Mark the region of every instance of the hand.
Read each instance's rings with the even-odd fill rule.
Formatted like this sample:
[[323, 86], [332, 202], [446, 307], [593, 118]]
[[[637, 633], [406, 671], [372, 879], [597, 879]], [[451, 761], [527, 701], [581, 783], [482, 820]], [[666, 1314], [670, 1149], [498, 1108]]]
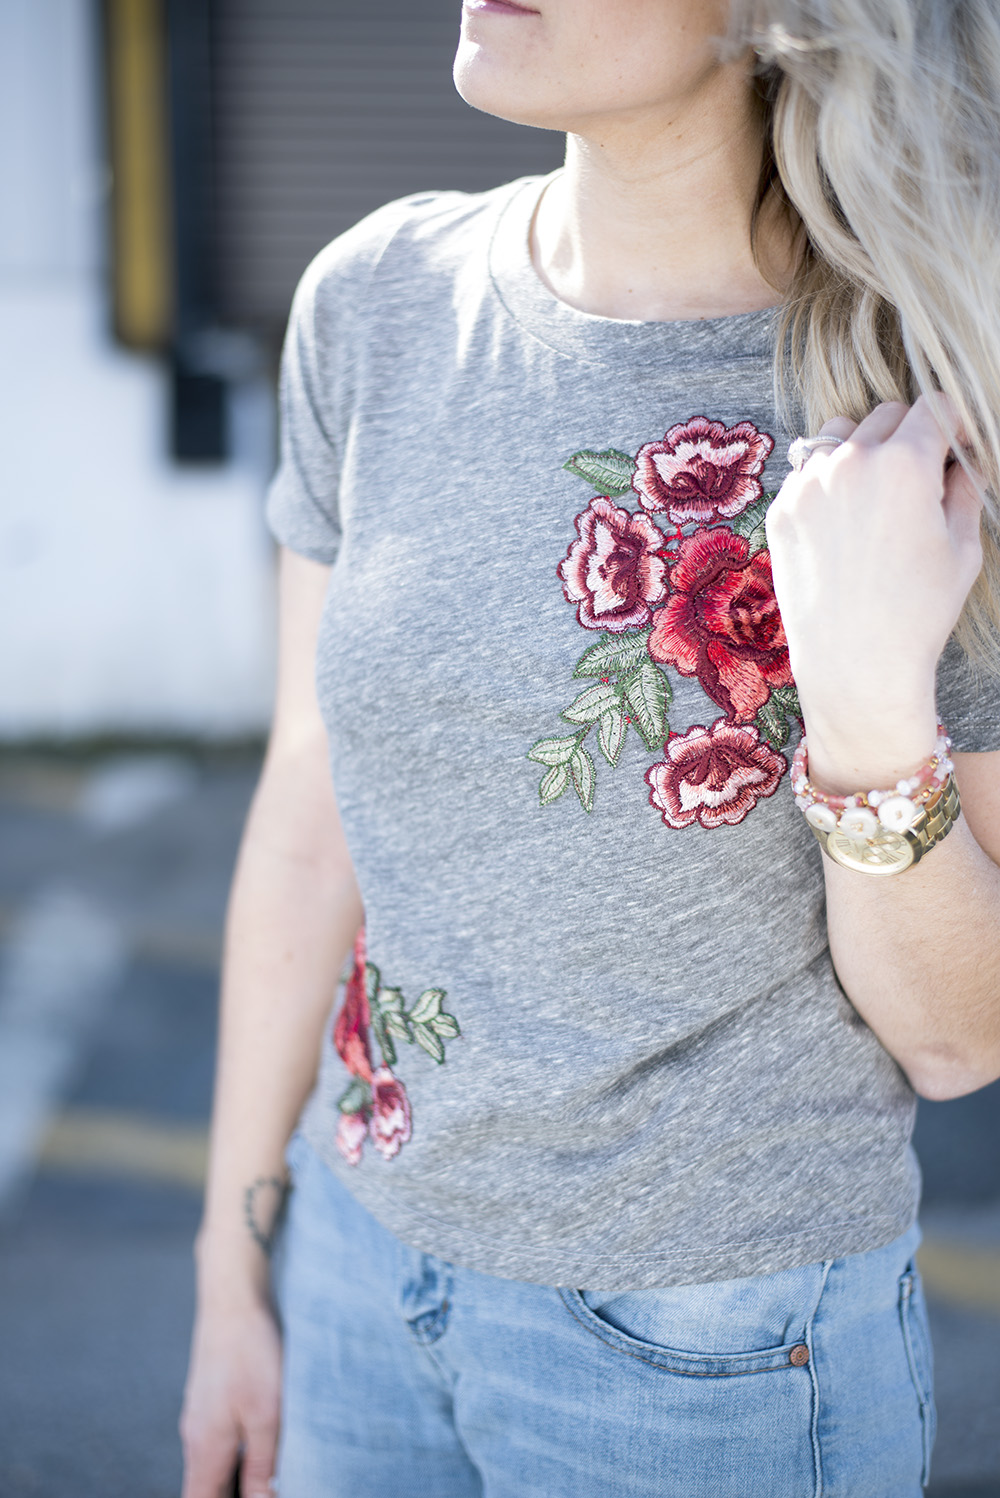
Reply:
[[185, 1459], [182, 1498], [226, 1498], [238, 1462], [242, 1459], [241, 1498], [270, 1498], [276, 1456], [280, 1406], [281, 1346], [274, 1316], [264, 1304], [251, 1304], [239, 1310], [201, 1311], [197, 1319], [180, 1427]]
[[[911, 408], [897, 402], [880, 405], [860, 425], [839, 417], [825, 423], [821, 432], [846, 439], [839, 448], [814, 453], [799, 472], [790, 474], [769, 510], [766, 525], [775, 588], [807, 730], [813, 779], [832, 792], [887, 785], [913, 771], [931, 750], [935, 736], [935, 667], [982, 564], [979, 529], [982, 500], [979, 490], [957, 461], [947, 462], [951, 445], [962, 436], [950, 420], [950, 436], [943, 433], [928, 399], [922, 396]], [[939, 396], [941, 413], [951, 415], [944, 398]]]

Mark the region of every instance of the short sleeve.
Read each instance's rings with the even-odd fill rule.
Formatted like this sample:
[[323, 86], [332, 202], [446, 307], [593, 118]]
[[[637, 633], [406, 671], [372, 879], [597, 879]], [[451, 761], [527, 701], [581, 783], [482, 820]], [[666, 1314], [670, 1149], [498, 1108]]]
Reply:
[[952, 740], [953, 748], [959, 752], [988, 752], [1000, 749], [1000, 677], [972, 663], [953, 639], [946, 648], [939, 663], [937, 681], [937, 699], [939, 716]]
[[339, 495], [342, 456], [355, 413], [359, 372], [365, 361], [365, 348], [378, 317], [377, 297], [372, 296], [373, 279], [387, 249], [403, 227], [416, 225], [437, 209], [464, 198], [461, 193], [418, 194], [384, 205], [327, 245], [307, 268], [294, 296], [282, 358], [280, 382], [280, 462], [267, 494], [266, 519], [277, 542], [317, 562], [332, 564], [338, 555], [342, 534]]
[[280, 432], [280, 462], [267, 494], [266, 519], [277, 542], [312, 560], [330, 565], [336, 558], [341, 539], [338, 499], [340, 464], [337, 435], [337, 380], [330, 375], [330, 330], [320, 319], [324, 269], [322, 256], [310, 266], [299, 285], [293, 303], [282, 356], [279, 392]]

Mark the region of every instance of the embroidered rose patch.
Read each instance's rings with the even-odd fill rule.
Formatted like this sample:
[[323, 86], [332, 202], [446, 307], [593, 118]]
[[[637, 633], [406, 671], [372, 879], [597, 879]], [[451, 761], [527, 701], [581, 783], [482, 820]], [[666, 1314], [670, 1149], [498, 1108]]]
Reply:
[[[440, 1064], [445, 1063], [445, 1040], [459, 1036], [458, 1022], [441, 1008], [446, 995], [442, 989], [427, 989], [408, 1011], [400, 990], [383, 986], [378, 968], [366, 960], [366, 939], [363, 927], [356, 938], [353, 967], [345, 985], [344, 999], [334, 1026], [334, 1046], [353, 1079], [339, 1101], [340, 1117], [336, 1138], [338, 1150], [350, 1164], [359, 1164], [367, 1138], [385, 1159], [392, 1159], [411, 1136], [411, 1107], [405, 1087], [391, 1068], [397, 1063], [396, 1040], [418, 1045]], [[382, 1058], [380, 1066], [373, 1063], [373, 1036]]]
[[[543, 806], [552, 803], [572, 785], [585, 811], [593, 808], [597, 768], [585, 741], [595, 728], [598, 750], [611, 767], [618, 763], [629, 728], [634, 728], [649, 750], [662, 750], [663, 758], [647, 772], [651, 803], [670, 827], [735, 825], [762, 799], [773, 795], [788, 766], [780, 751], [789, 740], [789, 719], [799, 712], [785, 636], [773, 588], [763, 517], [773, 494], [764, 495], [761, 474], [774, 440], [747, 420], [727, 429], [722, 422], [699, 415], [669, 429], [662, 440], [644, 444], [634, 459], [617, 449], [577, 451], [564, 466], [601, 491], [575, 519], [577, 535], [556, 571], [581, 627], [602, 632], [600, 640], [585, 650], [572, 674], [593, 681], [561, 715], [575, 732], [537, 740], [527, 757], [545, 767], [539, 790]], [[674, 734], [667, 723], [672, 691], [665, 667], [696, 680], [724, 714], [714, 724]], [[614, 503], [631, 494], [638, 497], [639, 511]], [[666, 530], [653, 517], [664, 516], [673, 529]]]

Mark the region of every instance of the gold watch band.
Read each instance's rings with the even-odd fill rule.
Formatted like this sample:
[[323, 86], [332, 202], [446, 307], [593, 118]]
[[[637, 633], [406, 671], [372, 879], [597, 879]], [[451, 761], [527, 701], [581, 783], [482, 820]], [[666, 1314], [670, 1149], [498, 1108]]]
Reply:
[[869, 874], [888, 875], [900, 873], [919, 861], [922, 856], [944, 838], [957, 820], [961, 810], [960, 796], [954, 774], [950, 773], [944, 784], [923, 803], [911, 827], [902, 833], [883, 828], [871, 839], [851, 838], [837, 828], [829, 833], [810, 825], [815, 836], [828, 856], [842, 866]]

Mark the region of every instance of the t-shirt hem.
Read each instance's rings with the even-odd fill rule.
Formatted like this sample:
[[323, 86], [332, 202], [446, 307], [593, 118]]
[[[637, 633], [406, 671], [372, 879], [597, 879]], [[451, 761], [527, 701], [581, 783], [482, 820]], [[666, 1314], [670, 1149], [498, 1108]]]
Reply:
[[661, 1247], [644, 1252], [610, 1255], [568, 1251], [563, 1246], [523, 1245], [489, 1239], [415, 1210], [373, 1188], [365, 1179], [349, 1175], [324, 1131], [312, 1128], [307, 1117], [301, 1128], [310, 1145], [359, 1204], [408, 1247], [464, 1268], [497, 1277], [555, 1286], [615, 1292], [757, 1276], [882, 1248], [909, 1230], [916, 1218], [916, 1200], [899, 1214], [853, 1219], [843, 1222], [813, 1222], [799, 1232], [687, 1249]]

